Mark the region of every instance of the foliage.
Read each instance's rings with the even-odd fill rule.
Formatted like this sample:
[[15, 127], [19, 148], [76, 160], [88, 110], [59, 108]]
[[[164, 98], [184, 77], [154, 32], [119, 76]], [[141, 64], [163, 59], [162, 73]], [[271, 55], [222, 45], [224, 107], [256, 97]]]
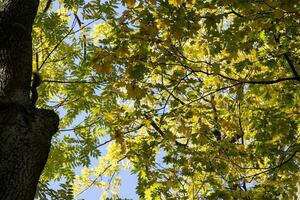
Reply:
[[[43, 193], [50, 181], [66, 182], [62, 190], [72, 198], [93, 186], [106, 190], [102, 197], [118, 198], [118, 187], [120, 183], [119, 170], [129, 168], [138, 175], [137, 193], [143, 199], [296, 199], [299, 192], [299, 145], [300, 75], [299, 50], [300, 2], [295, 0], [289, 1], [280, 0], [250, 1], [209, 0], [199, 1], [190, 0], [110, 1], [59, 0], [52, 3], [50, 9], [43, 13], [47, 1], [41, 1], [40, 10], [33, 32], [35, 64], [44, 78], [40, 91], [39, 107], [55, 107], [62, 115], [60, 131], [54, 139], [50, 157], [42, 178], [38, 194]], [[90, 168], [91, 161], [94, 157], [99, 160], [98, 165]], [[76, 175], [74, 169], [84, 167], [80, 175]], [[107, 153], [103, 156], [103, 146]], [[111, 177], [107, 181], [101, 177]], [[77, 122], [84, 116], [83, 122]]]

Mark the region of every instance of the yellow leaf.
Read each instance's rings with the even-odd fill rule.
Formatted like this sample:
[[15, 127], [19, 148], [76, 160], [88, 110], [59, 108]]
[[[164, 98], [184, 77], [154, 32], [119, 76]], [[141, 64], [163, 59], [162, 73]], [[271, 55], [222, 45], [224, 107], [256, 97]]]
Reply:
[[152, 5], [156, 5], [156, 0], [150, 0], [150, 2]]
[[128, 7], [130, 8], [134, 7], [135, 3], [135, 0], [124, 0]]
[[95, 63], [93, 67], [94, 67], [97, 72], [100, 73], [108, 74], [112, 72], [113, 72], [113, 68], [112, 64], [108, 64], [107, 62], [107, 64], [103, 63]]
[[180, 6], [183, 2], [183, 0], [169, 0], [169, 3], [172, 5], [176, 6]]
[[117, 53], [118, 57], [123, 58], [127, 57], [130, 53], [128, 47], [122, 46], [124, 47], [121, 47], [117, 49]]
[[166, 185], [169, 187], [167, 188], [171, 188], [175, 185], [174, 184], [172, 180], [168, 180], [166, 183]]
[[128, 97], [135, 99], [139, 99], [141, 97], [142, 93], [142, 89], [138, 87], [135, 83], [131, 83], [133, 84], [127, 84], [126, 87]]
[[104, 191], [101, 196], [100, 199], [100, 200], [104, 200], [108, 198], [108, 195], [106, 191]]
[[115, 119], [115, 117], [110, 113], [104, 113], [104, 116], [110, 121], [114, 121]]
[[145, 122], [144, 123], [147, 128], [151, 127], [151, 121], [147, 119], [143, 121]]
[[167, 28], [168, 25], [167, 22], [166, 22], [161, 19], [156, 19], [156, 25], [158, 29], [163, 29]]

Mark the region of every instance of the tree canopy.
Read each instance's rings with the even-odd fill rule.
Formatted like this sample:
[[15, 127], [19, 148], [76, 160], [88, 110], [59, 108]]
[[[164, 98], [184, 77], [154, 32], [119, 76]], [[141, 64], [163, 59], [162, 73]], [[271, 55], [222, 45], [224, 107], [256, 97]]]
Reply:
[[[300, 64], [299, 59], [300, 33], [300, 2], [296, 0], [231, 1], [227, 0], [155, 0], [143, 1], [127, 0], [119, 1], [115, 0], [105, 1], [64, 0], [50, 1], [42, 0], [33, 30], [33, 45], [34, 67], [42, 74], [43, 82], [40, 88], [38, 106], [55, 108], [61, 113], [60, 131], [53, 140], [52, 149], [37, 192], [39, 199], [48, 196], [64, 199], [72, 199], [92, 186], [107, 190], [103, 197], [117, 198], [120, 181], [117, 173], [123, 169], [130, 169], [138, 175], [137, 194], [142, 199], [296, 199], [299, 193], [300, 109]], [[59, 190], [51, 189], [50, 181], [57, 181], [62, 184]], [[90, 167], [91, 159], [98, 159], [98, 166]], [[78, 167], [84, 167], [80, 175], [76, 175], [74, 171]], [[102, 176], [111, 177], [106, 181], [101, 180]], [[100, 152], [105, 145], [108, 152]]]

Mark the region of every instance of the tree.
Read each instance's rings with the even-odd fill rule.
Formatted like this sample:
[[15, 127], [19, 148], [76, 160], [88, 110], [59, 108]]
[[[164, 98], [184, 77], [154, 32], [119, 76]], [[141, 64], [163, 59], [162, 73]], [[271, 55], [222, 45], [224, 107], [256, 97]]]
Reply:
[[[119, 171], [127, 167], [139, 176], [137, 191], [141, 199], [280, 199], [296, 199], [299, 185], [299, 104], [300, 100], [299, 83], [299, 1], [231, 1], [223, 0], [203, 1], [181, 0], [120, 1], [112, 0], [107, 2], [74, 0], [70, 1], [42, 1], [33, 28], [33, 52], [35, 64], [44, 78], [40, 90], [39, 107], [55, 109], [62, 113], [59, 132], [52, 140], [52, 148], [36, 194], [38, 198], [72, 199], [93, 186], [107, 190], [102, 197], [118, 198]], [[51, 187], [50, 181], [57, 181], [62, 187], [56, 191]], [[99, 159], [98, 166], [91, 166], [91, 158]], [[74, 172], [76, 167], [83, 167], [81, 175]], [[102, 181], [103, 176], [110, 177], [108, 182]], [[107, 154], [103, 155], [103, 147], [107, 147]], [[28, 82], [26, 96], [30, 95]], [[14, 24], [15, 29], [21, 27]]]
[[1, 71], [0, 98], [0, 155], [1, 159], [0, 164], [0, 195], [1, 199], [22, 199], [26, 200], [33, 199], [38, 181], [47, 159], [52, 135], [57, 131], [58, 125], [58, 117], [53, 111], [44, 109], [37, 109], [31, 104], [29, 96], [30, 90], [30, 83], [32, 68], [32, 37], [31, 39], [32, 24], [35, 17], [39, 2], [36, 0], [27, 1], [15, 0], [8, 0], [1, 4], [0, 11], [0, 67]]

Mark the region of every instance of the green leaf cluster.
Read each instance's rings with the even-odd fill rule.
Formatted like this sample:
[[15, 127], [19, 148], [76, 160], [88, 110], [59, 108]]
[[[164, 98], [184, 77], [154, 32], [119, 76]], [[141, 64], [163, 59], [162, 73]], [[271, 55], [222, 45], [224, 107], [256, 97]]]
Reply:
[[[52, 180], [72, 185], [72, 195], [76, 196], [93, 186], [104, 189], [103, 199], [109, 197], [117, 199], [120, 182], [119, 171], [128, 168], [138, 175], [137, 194], [142, 199], [297, 199], [299, 186], [300, 78], [299, 47], [300, 1], [268, 0], [263, 1], [193, 0], [161, 0], [139, 1], [129, 0], [93, 1], [74, 0], [70, 1], [54, 1], [51, 8], [46, 13], [42, 12], [45, 1], [41, 1], [41, 8], [33, 31], [35, 64], [42, 74], [44, 82], [40, 89], [39, 106], [56, 108], [61, 115], [60, 132], [55, 136], [48, 163], [41, 180], [46, 185]], [[74, 169], [84, 167], [81, 174], [75, 174]], [[91, 159], [98, 159], [97, 166], [91, 166]], [[45, 187], [41, 185], [38, 194], [45, 194]], [[101, 177], [110, 177], [107, 182]]]

